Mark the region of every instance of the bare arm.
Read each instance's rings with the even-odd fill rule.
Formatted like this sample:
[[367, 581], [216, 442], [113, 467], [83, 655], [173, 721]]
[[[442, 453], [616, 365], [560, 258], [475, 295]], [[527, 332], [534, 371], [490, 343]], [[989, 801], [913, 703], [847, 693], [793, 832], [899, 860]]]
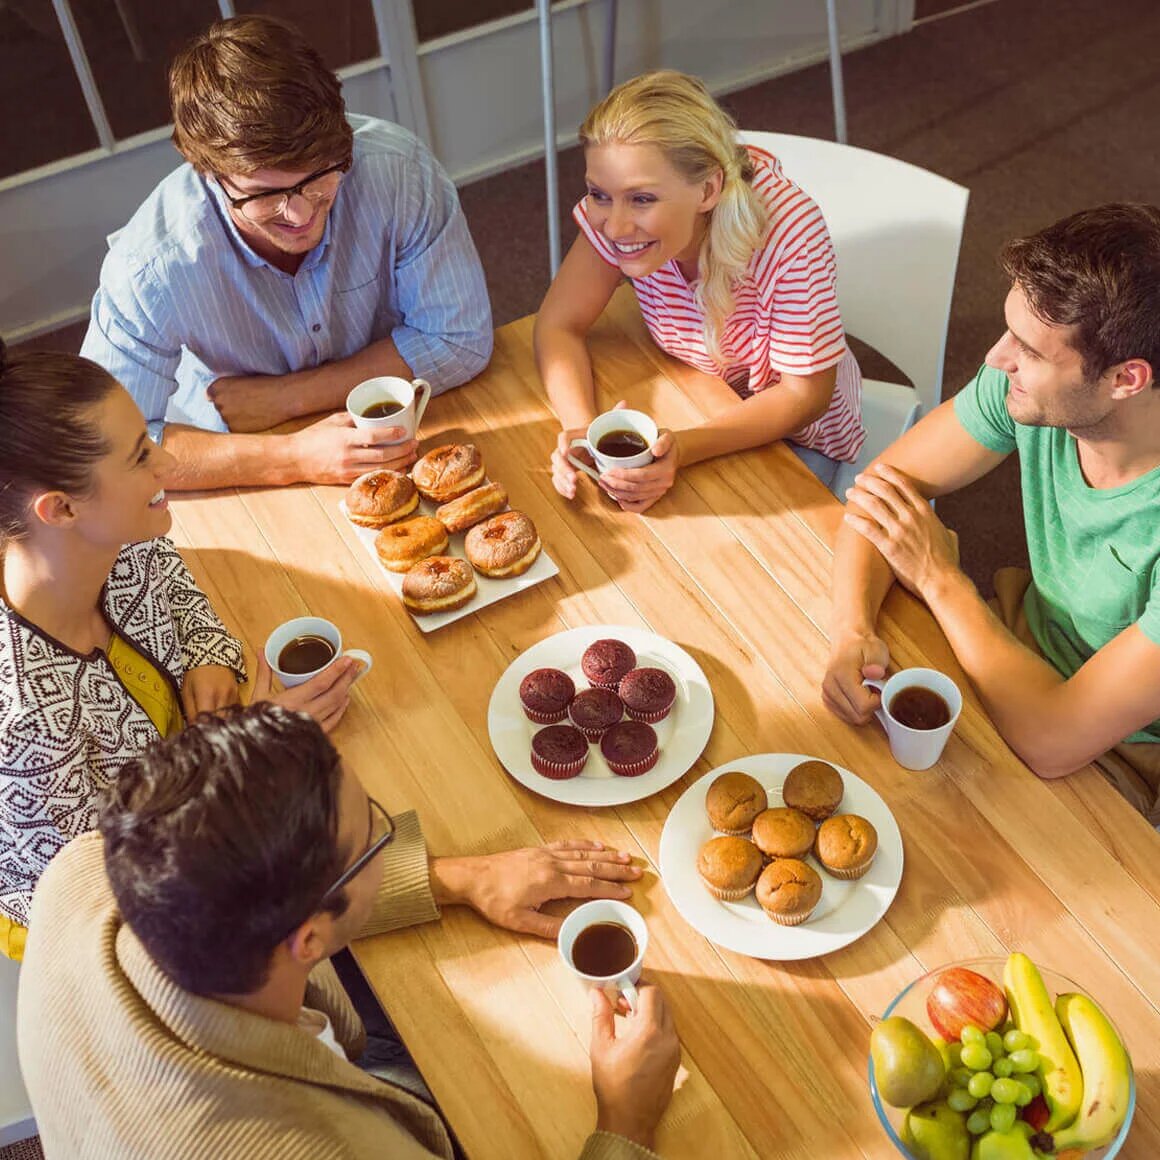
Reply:
[[[830, 657], [823, 685], [823, 698], [830, 709], [849, 723], [865, 724], [878, 704], [877, 694], [862, 687], [863, 678], [883, 676], [890, 657], [887, 648], [875, 632], [879, 611], [894, 580], [894, 573], [880, 551], [844, 520], [835, 545], [831, 586]], [[953, 403], [949, 400], [923, 419], [879, 456], [874, 464], [885, 463], [898, 468], [914, 481], [915, 488], [926, 499], [953, 492], [992, 471], [1006, 457], [985, 447], [970, 436], [954, 414]]]

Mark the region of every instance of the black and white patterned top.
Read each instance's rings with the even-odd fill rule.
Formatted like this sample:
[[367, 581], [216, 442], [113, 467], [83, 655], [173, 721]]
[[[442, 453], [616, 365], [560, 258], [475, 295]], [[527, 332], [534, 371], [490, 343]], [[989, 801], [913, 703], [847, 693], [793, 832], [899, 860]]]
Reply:
[[[122, 764], [160, 736], [149, 717], [122, 683], [101, 648], [83, 656], [32, 625], [0, 600], [0, 912], [26, 926], [33, 888], [51, 859], [72, 838], [95, 827], [97, 793], [112, 780]], [[161, 538], [126, 546], [118, 556], [101, 596], [105, 615], [115, 631], [172, 681], [177, 692], [187, 670], [209, 664], [227, 666], [245, 681], [242, 646], [224, 627], [169, 539]]]

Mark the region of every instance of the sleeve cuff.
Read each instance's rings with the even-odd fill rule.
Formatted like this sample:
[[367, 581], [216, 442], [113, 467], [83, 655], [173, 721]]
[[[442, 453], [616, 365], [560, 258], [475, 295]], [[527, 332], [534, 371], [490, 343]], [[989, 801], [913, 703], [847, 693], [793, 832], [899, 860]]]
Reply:
[[394, 816], [395, 836], [386, 848], [383, 878], [370, 919], [358, 936], [366, 937], [438, 919], [440, 912], [430, 887], [428, 853], [417, 814], [413, 810]]
[[456, 345], [446, 338], [432, 336], [409, 326], [399, 326], [392, 332], [391, 337], [400, 355], [416, 376], [426, 379], [431, 383], [433, 395], [438, 395], [470, 380], [485, 369], [490, 358], [494, 336], [490, 330], [468, 336], [478, 350], [465, 345]]
[[605, 1131], [597, 1130], [589, 1136], [578, 1160], [661, 1160], [656, 1153], [622, 1136]]

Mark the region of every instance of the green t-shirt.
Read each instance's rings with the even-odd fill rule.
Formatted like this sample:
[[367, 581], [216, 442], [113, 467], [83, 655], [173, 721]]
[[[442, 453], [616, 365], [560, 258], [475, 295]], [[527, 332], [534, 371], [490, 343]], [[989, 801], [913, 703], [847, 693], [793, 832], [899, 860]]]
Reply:
[[[1006, 407], [1008, 380], [1004, 372], [985, 366], [954, 400], [955, 414], [967, 432], [982, 445], [999, 453], [1019, 452], [1024, 516], [1033, 579], [1023, 601], [1029, 627], [1043, 654], [1066, 678], [1074, 674], [1090, 656], [1133, 623], [1154, 643], [1160, 646], [1160, 467], [1116, 489], [1094, 489], [1087, 484], [1080, 469], [1075, 440], [1065, 429], [1022, 425], [1013, 420]], [[1160, 743], [1160, 719], [1124, 740]]]

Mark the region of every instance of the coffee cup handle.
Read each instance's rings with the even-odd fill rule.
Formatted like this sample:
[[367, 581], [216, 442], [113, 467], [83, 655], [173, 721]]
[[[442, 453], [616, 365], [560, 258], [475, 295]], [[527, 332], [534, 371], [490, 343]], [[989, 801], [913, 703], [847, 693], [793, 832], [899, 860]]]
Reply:
[[634, 982], [628, 979], [623, 979], [618, 981], [616, 985], [617, 989], [625, 998], [628, 1004], [630, 1010], [634, 1015], [638, 1009], [638, 992]]
[[360, 649], [346, 649], [341, 655], [345, 657], [350, 657], [362, 663], [363, 669], [355, 678], [356, 683], [368, 674], [373, 666], [373, 659], [369, 653]]
[[[598, 482], [601, 480], [598, 472], [569, 453], [565, 456], [572, 465]], [[593, 454], [593, 449], [586, 438], [574, 438], [570, 443], [571, 448], [582, 448]]]
[[[882, 680], [870, 679], [864, 679], [862, 683], [864, 687], [868, 687], [876, 689], [881, 696], [886, 682]], [[889, 733], [888, 719], [880, 700], [879, 708], [875, 710], [875, 715], [882, 725]]]
[[432, 389], [428, 381], [420, 377], [412, 381], [412, 386], [415, 393], [415, 417], [414, 424], [416, 436], [425, 411], [432, 395]]

